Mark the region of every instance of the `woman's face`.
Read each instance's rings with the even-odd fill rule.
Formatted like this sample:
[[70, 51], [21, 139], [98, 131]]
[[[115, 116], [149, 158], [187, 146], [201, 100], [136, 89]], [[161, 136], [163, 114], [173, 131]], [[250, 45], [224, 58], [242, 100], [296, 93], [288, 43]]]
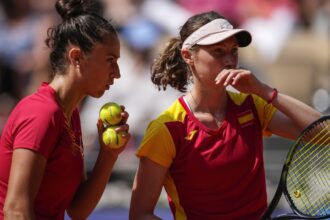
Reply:
[[105, 38], [103, 43], [96, 44], [91, 53], [87, 54], [83, 62], [81, 63], [80, 68], [81, 73], [85, 76], [84, 81], [84, 89], [88, 95], [95, 97], [99, 97], [103, 95], [105, 91], [109, 89], [112, 84], [114, 83], [114, 79], [120, 78], [120, 72], [119, 67], [117, 62], [120, 56], [120, 44], [119, 39], [115, 36], [110, 35]]
[[210, 45], [200, 45], [198, 49], [194, 52], [193, 57], [193, 65], [191, 66], [194, 76], [204, 81], [206, 80], [210, 80], [214, 83], [215, 77], [224, 69], [233, 69], [237, 68], [238, 60], [238, 45], [235, 37], [232, 37], [216, 44]]

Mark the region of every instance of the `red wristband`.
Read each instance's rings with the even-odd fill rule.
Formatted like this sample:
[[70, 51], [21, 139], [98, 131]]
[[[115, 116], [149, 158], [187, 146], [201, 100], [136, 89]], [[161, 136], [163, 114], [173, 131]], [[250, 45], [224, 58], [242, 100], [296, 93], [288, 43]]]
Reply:
[[272, 103], [277, 96], [278, 95], [278, 91], [275, 87], [272, 92], [271, 98], [267, 100], [268, 105], [269, 104]]

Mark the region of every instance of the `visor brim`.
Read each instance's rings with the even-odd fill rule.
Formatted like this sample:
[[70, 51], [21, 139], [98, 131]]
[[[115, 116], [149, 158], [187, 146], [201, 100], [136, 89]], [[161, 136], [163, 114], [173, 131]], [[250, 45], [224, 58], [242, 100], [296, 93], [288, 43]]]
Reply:
[[200, 45], [210, 45], [218, 43], [228, 38], [234, 35], [237, 40], [239, 47], [245, 47], [249, 45], [252, 41], [252, 37], [250, 33], [247, 31], [243, 29], [231, 29], [233, 30], [228, 30], [212, 34], [204, 38], [195, 44]]

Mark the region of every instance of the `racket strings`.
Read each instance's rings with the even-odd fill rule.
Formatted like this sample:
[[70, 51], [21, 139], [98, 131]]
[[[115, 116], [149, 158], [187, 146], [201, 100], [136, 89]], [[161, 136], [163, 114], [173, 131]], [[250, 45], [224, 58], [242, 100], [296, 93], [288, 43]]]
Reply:
[[[325, 144], [329, 145], [330, 144], [326, 142], [330, 140], [330, 135], [326, 140], [315, 147], [315, 144], [311, 146], [313, 146], [313, 150], [311, 151], [304, 151], [304, 153], [300, 156], [294, 159], [299, 162], [292, 167], [292, 173], [297, 174], [299, 175], [294, 177], [297, 178], [301, 178], [299, 177], [306, 174], [302, 172], [304, 171], [311, 167], [310, 163], [306, 163], [307, 160], [312, 162], [315, 165], [315, 163], [319, 162], [318, 165], [321, 165], [319, 166], [313, 166], [313, 168], [309, 170], [309, 172], [316, 171], [321, 166], [321, 167], [326, 165], [327, 159], [327, 158], [323, 156], [329, 151], [325, 146]], [[309, 156], [305, 154], [310, 154], [312, 153], [316, 153], [311, 157], [307, 158], [308, 159], [301, 157], [304, 156]]]
[[[306, 163], [307, 160], [316, 163], [314, 162], [319, 162], [321, 161], [317, 159], [319, 159], [323, 160], [320, 162], [327, 162], [326, 153], [329, 152], [329, 149], [325, 147], [329, 145], [330, 135], [329, 131], [327, 133], [321, 137], [318, 141], [323, 141], [322, 143], [316, 142], [312, 140], [305, 144], [306, 143], [301, 143], [299, 144], [304, 146], [299, 148], [303, 149], [303, 151], [299, 151], [304, 153], [296, 153], [292, 160], [292, 166], [290, 167], [292, 171], [292, 173], [297, 174], [304, 175], [306, 174], [301, 171], [307, 170], [306, 168], [310, 167], [310, 163]], [[313, 157], [308, 157], [311, 153]], [[314, 166], [316, 170], [319, 166]], [[295, 176], [295, 178], [300, 178], [300, 176]], [[325, 137], [327, 138], [324, 140], [322, 139]], [[326, 135], [329, 135], [329, 136], [326, 137]], [[318, 164], [322, 164], [324, 163], [320, 163]], [[314, 170], [310, 170], [310, 171], [314, 171]], [[314, 136], [317, 137], [319, 136]]]
[[[311, 159], [315, 159], [314, 158], [319, 155], [313, 155], [314, 157], [313, 158], [308, 157], [311, 153], [318, 152], [319, 154], [324, 152], [318, 150], [321, 148], [325, 151], [329, 150], [325, 147], [329, 145], [330, 144], [326, 142], [330, 140], [330, 130], [325, 130], [329, 128], [330, 128], [330, 124], [326, 124], [328, 125], [316, 134], [309, 134], [314, 131], [316, 130], [311, 131], [301, 138], [295, 153], [293, 157], [292, 162], [295, 166], [291, 166], [293, 170], [294, 169], [296, 168], [301, 169], [297, 171], [301, 171], [302, 167], [299, 165], [304, 165], [308, 166], [310, 164], [306, 163], [307, 159], [311, 161]], [[308, 138], [309, 139], [305, 140], [307, 136], [312, 136], [313, 138], [312, 139]], [[326, 132], [321, 138], [320, 136], [324, 131]], [[294, 163], [298, 160], [300, 160], [300, 162], [295, 164]], [[320, 141], [324, 141], [321, 144]], [[325, 140], [323, 139], [326, 138]], [[314, 140], [317, 139], [316, 141]]]
[[323, 123], [318, 124], [313, 127], [300, 138], [294, 155], [288, 171], [287, 187], [290, 197], [297, 209], [305, 215], [316, 216], [325, 216], [330, 214], [330, 170], [329, 159], [330, 155], [329, 150], [330, 140], [329, 119]]
[[[321, 207], [320, 208], [320, 204], [324, 204], [323, 207], [327, 207], [328, 207], [329, 201], [330, 200], [327, 195], [321, 190], [323, 189], [317, 186], [330, 185], [326, 182], [328, 182], [321, 171], [318, 171], [323, 168], [321, 167], [325, 168], [325, 166], [320, 166], [316, 169], [318, 165], [314, 163], [315, 166], [307, 172], [310, 174], [305, 176], [309, 176], [313, 175], [314, 177], [313, 181], [312, 183], [311, 180], [306, 181], [305, 179], [301, 180], [300, 178], [299, 183], [299, 187], [297, 187], [297, 184], [293, 184], [292, 187], [288, 186], [292, 198], [294, 196], [299, 198], [300, 197], [299, 193], [303, 193], [303, 197], [301, 198], [307, 197], [304, 199], [298, 199], [304, 204], [301, 204], [305, 207], [310, 207], [309, 210], [310, 213], [313, 214], [313, 207], [318, 207], [318, 211]], [[309, 185], [313, 184], [314, 186], [312, 187]], [[309, 177], [309, 178], [313, 178], [313, 177]], [[297, 206], [299, 205], [298, 203]]]

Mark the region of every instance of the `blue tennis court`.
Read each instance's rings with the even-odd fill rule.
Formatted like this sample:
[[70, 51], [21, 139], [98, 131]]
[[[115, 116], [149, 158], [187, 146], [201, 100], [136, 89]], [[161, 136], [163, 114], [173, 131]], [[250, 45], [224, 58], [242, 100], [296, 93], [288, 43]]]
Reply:
[[[98, 209], [93, 212], [88, 219], [89, 220], [128, 220], [128, 209], [124, 208], [111, 208], [107, 209]], [[171, 214], [169, 209], [164, 209], [166, 208], [162, 209], [157, 209], [155, 212], [157, 216], [164, 220], [171, 220], [173, 219], [172, 214]], [[65, 220], [70, 220], [70, 218], [66, 216]]]

